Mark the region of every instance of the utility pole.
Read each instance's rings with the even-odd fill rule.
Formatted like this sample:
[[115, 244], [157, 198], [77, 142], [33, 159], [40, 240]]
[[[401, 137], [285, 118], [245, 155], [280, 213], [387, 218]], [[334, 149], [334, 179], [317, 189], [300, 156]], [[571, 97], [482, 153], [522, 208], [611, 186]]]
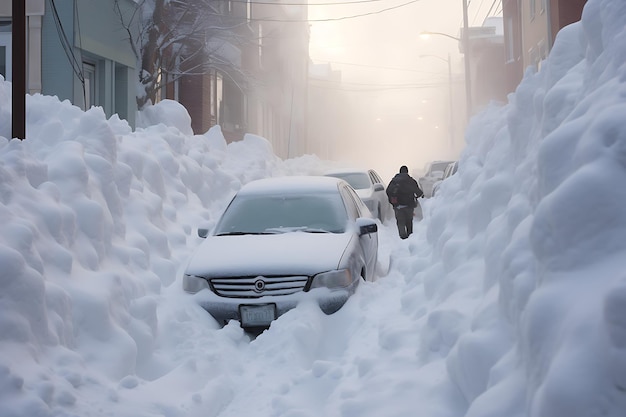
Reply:
[[25, 4], [26, 0], [12, 0], [12, 137], [17, 138], [21, 140], [25, 139], [26, 87], [26, 9]]
[[470, 46], [469, 37], [468, 14], [468, 9], [467, 0], [463, 0], [463, 34], [462, 38], [464, 53], [465, 74], [466, 92], [466, 109], [467, 113], [466, 118], [468, 122], [472, 115], [473, 111], [472, 101], [471, 84], [470, 61]]
[[453, 151], [454, 149], [454, 127], [453, 104], [452, 82], [452, 78], [451, 59], [450, 54], [449, 52], [447, 57], [448, 71], [448, 82], [449, 104], [449, 124], [450, 122], [449, 130], [450, 150]]

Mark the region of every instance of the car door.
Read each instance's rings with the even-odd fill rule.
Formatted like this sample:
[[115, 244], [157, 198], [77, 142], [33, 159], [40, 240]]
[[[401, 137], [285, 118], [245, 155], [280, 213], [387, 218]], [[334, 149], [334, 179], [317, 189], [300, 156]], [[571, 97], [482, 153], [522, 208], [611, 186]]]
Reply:
[[377, 214], [382, 223], [385, 219], [385, 218], [391, 214], [392, 208], [388, 201], [388, 199], [383, 181], [376, 171], [372, 170], [369, 170], [369, 174], [374, 186], [378, 186], [378, 190], [374, 192], [379, 203], [381, 213]]
[[[364, 260], [367, 265], [368, 275], [374, 278], [378, 249], [378, 233], [371, 233], [359, 236], [359, 241], [363, 254]], [[371, 213], [353, 189], [346, 186], [342, 192], [350, 220], [354, 222], [359, 217], [373, 218]]]

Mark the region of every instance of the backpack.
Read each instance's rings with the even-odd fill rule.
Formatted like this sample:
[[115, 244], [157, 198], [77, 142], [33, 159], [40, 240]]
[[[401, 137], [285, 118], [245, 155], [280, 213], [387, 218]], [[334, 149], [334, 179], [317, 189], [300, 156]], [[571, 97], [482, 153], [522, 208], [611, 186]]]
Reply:
[[388, 195], [389, 199], [389, 203], [393, 205], [394, 207], [398, 205], [399, 204], [398, 197], [400, 193], [400, 184], [397, 182], [392, 182], [389, 186]]

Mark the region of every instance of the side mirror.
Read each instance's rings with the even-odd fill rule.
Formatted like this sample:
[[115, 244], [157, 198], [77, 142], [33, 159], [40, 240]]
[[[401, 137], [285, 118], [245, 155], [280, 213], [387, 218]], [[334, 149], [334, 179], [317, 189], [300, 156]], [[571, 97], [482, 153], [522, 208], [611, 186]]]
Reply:
[[201, 238], [206, 238], [209, 234], [209, 229], [207, 228], [198, 228], [198, 236]]
[[382, 184], [378, 183], [374, 185], [374, 191], [384, 191], [384, 186]]
[[376, 233], [378, 231], [378, 227], [375, 219], [365, 218], [361, 217], [363, 218], [358, 218], [356, 221], [357, 226], [359, 229], [359, 235], [363, 235], [372, 233]]

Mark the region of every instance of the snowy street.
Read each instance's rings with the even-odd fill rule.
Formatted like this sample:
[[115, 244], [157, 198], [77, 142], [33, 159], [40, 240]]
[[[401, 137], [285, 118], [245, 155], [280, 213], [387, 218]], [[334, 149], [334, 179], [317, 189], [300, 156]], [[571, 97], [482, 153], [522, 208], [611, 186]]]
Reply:
[[84, 111], [52, 96], [27, 95], [27, 139], [10, 141], [11, 83], [0, 80], [0, 417], [511, 417], [624, 417], [626, 408], [626, 132], [626, 3], [622, 0], [588, 0], [582, 21], [561, 29], [548, 59], [537, 73], [528, 72], [506, 105], [491, 104], [470, 120], [457, 173], [442, 183], [435, 197], [424, 202], [423, 216], [408, 239], [400, 240], [393, 220], [380, 226], [379, 280], [363, 284], [341, 310], [329, 316], [306, 302], [277, 319], [266, 332], [253, 339], [234, 321], [222, 328], [196, 303], [197, 297], [182, 292], [182, 272], [189, 256], [201, 241], [196, 232], [199, 225], [211, 227], [236, 191], [249, 181], [265, 177], [320, 173], [343, 164], [309, 155], [283, 160], [277, 157], [267, 139], [251, 135], [228, 145], [218, 125], [202, 135], [192, 135], [188, 113], [176, 102], [165, 100], [141, 112], [136, 130], [115, 116], [107, 119], [100, 107]]

